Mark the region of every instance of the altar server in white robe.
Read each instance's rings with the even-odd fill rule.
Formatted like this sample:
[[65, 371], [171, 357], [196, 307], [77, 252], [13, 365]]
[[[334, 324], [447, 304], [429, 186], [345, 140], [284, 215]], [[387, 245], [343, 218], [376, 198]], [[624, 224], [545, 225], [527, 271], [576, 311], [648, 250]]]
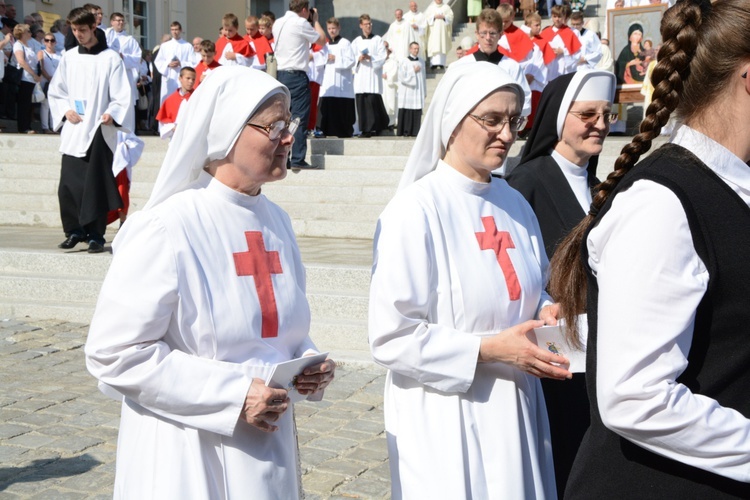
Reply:
[[[108, 392], [116, 391], [123, 397], [114, 494], [115, 499], [155, 499], [300, 498], [300, 487], [296, 438], [286, 390], [269, 388], [264, 382], [274, 364], [316, 352], [309, 335], [310, 311], [305, 294], [305, 272], [288, 215], [259, 191], [264, 183], [283, 179], [296, 123], [289, 123], [289, 91], [273, 78], [257, 70], [236, 66], [218, 68], [199, 86], [185, 111], [184, 126], [177, 129], [146, 207], [129, 218], [115, 240], [113, 261], [103, 285], [85, 348], [87, 367]], [[333, 377], [334, 363], [329, 360], [308, 369], [297, 378], [296, 389], [316, 398]]]
[[62, 155], [60, 183], [58, 189], [61, 220], [66, 239], [57, 247], [70, 250], [80, 242], [88, 242], [90, 254], [104, 251], [107, 212], [122, 208], [122, 200], [117, 190], [112, 173], [113, 153], [117, 146], [117, 130], [127, 131], [127, 125], [135, 123], [131, 84], [119, 54], [107, 48], [106, 43], [97, 39], [95, 28], [96, 23], [94, 15], [83, 8], [72, 9], [67, 19], [79, 45], [64, 53], [49, 87], [48, 96], [54, 131], [61, 131], [60, 151]]
[[179, 22], [175, 21], [170, 24], [170, 31], [172, 38], [168, 41], [161, 44], [157, 55], [154, 61], [154, 65], [162, 76], [162, 81], [160, 89], [160, 104], [171, 94], [179, 88], [179, 75], [180, 71], [183, 66], [189, 66], [193, 67], [201, 60], [196, 58], [193, 45], [182, 38], [182, 28]]
[[363, 136], [368, 137], [376, 135], [382, 130], [388, 128], [389, 120], [383, 101], [383, 66], [387, 58], [387, 51], [381, 37], [372, 33], [372, 21], [369, 15], [363, 14], [359, 19], [362, 35], [355, 38], [351, 45], [356, 58], [354, 69], [354, 89], [359, 128]]
[[564, 368], [568, 359], [535, 346], [525, 335], [533, 328], [556, 322], [556, 308], [544, 290], [548, 265], [536, 216], [521, 195], [490, 173], [501, 165], [525, 120], [521, 115], [522, 90], [506, 72], [494, 64], [481, 62], [449, 68], [438, 86], [407, 164], [397, 193], [379, 219], [374, 240], [374, 260], [369, 303], [369, 339], [374, 360], [388, 369], [385, 385], [385, 421], [391, 473], [393, 498], [500, 499], [556, 498], [549, 430], [539, 377], [568, 378], [573, 375]]
[[419, 56], [420, 48], [418, 42], [412, 42], [409, 48], [409, 57], [399, 62], [398, 89], [398, 121], [397, 136], [417, 136], [421, 125], [421, 119], [426, 97], [426, 76], [425, 61]]
[[340, 22], [336, 17], [330, 17], [327, 22], [327, 31], [329, 35], [328, 50], [328, 55], [320, 91], [320, 111], [321, 115], [320, 126], [321, 130], [326, 136], [351, 137], [353, 133], [353, 127], [356, 120], [355, 103], [355, 98], [352, 69], [356, 59], [350, 41], [340, 36]]

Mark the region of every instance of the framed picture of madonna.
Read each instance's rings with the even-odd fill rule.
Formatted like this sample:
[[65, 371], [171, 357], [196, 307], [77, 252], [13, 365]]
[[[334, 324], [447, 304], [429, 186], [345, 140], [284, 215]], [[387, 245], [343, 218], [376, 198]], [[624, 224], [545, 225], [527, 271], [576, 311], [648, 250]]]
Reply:
[[650, 62], [655, 60], [661, 44], [660, 24], [664, 13], [669, 6], [665, 3], [658, 3], [642, 6], [607, 10], [607, 32], [609, 37], [610, 47], [615, 63], [615, 73], [617, 77], [617, 83], [621, 85], [639, 85], [643, 82]]

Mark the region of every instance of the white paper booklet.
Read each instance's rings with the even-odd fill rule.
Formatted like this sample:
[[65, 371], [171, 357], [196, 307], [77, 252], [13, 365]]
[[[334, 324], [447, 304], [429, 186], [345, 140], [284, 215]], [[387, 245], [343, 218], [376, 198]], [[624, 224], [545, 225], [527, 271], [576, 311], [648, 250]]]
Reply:
[[564, 335], [565, 328], [564, 324], [556, 326], [546, 326], [534, 329], [530, 339], [536, 343], [537, 345], [554, 353], [562, 355], [569, 359], [570, 363], [569, 371], [575, 373], [581, 373], [585, 372], [586, 364], [586, 352], [585, 350], [587, 338], [587, 317], [585, 314], [578, 316], [579, 331], [584, 350], [579, 350], [569, 345]]
[[311, 366], [319, 364], [326, 360], [328, 356], [328, 352], [294, 359], [289, 361], [276, 364], [269, 375], [266, 380], [266, 385], [272, 388], [277, 388], [286, 389], [291, 402], [294, 403], [305, 399], [308, 395], [303, 395], [298, 392], [295, 387], [296, 377], [303, 372], [303, 370]]

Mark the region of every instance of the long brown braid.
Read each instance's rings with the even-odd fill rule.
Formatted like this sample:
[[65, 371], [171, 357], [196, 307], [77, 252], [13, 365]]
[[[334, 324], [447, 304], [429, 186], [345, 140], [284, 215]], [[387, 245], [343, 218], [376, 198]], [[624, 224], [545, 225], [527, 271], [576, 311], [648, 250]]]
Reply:
[[[665, 13], [661, 25], [663, 44], [658, 54], [658, 62], [652, 73], [653, 99], [640, 126], [640, 131], [622, 150], [615, 163], [614, 171], [597, 187], [598, 191], [593, 200], [590, 213], [573, 229], [557, 248], [551, 263], [551, 274], [549, 288], [552, 297], [561, 304], [561, 316], [569, 326], [566, 336], [573, 345], [581, 346], [577, 325], [576, 316], [586, 311], [587, 276], [581, 254], [584, 235], [599, 211], [620, 181], [633, 167], [643, 154], [650, 149], [653, 139], [658, 136], [674, 111], [681, 107], [684, 87], [690, 80], [691, 67], [700, 39], [703, 22], [710, 7], [706, 1], [702, 4], [695, 0], [681, 0]], [[743, 4], [742, 8], [747, 9], [750, 0], [721, 0], [721, 3]], [[693, 115], [694, 109], [679, 110], [678, 114], [682, 118]]]

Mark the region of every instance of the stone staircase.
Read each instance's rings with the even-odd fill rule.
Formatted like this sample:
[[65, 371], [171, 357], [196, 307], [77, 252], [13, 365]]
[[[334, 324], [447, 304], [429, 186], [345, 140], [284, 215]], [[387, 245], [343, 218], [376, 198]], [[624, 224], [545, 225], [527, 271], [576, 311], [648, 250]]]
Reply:
[[[372, 238], [377, 217], [395, 192], [405, 162], [414, 139], [381, 137], [368, 139], [318, 139], [310, 141], [308, 161], [324, 166], [324, 170], [289, 173], [285, 180], [263, 186], [264, 193], [289, 213], [298, 238], [308, 276], [308, 293], [313, 317], [312, 336], [320, 348], [333, 351], [338, 359], [369, 360], [366, 325]], [[91, 318], [100, 286], [111, 259], [111, 254], [90, 255], [81, 250], [63, 251], [55, 247], [63, 238], [59, 220], [56, 192], [59, 175], [59, 136], [1, 134], [0, 139], [0, 316], [51, 318], [87, 323]], [[136, 212], [146, 203], [167, 147], [159, 138], [145, 137], [146, 147], [140, 162], [133, 170], [131, 210]], [[605, 177], [627, 138], [609, 138], [600, 161], [599, 178]], [[519, 155], [524, 141], [518, 141], [510, 155]]]

